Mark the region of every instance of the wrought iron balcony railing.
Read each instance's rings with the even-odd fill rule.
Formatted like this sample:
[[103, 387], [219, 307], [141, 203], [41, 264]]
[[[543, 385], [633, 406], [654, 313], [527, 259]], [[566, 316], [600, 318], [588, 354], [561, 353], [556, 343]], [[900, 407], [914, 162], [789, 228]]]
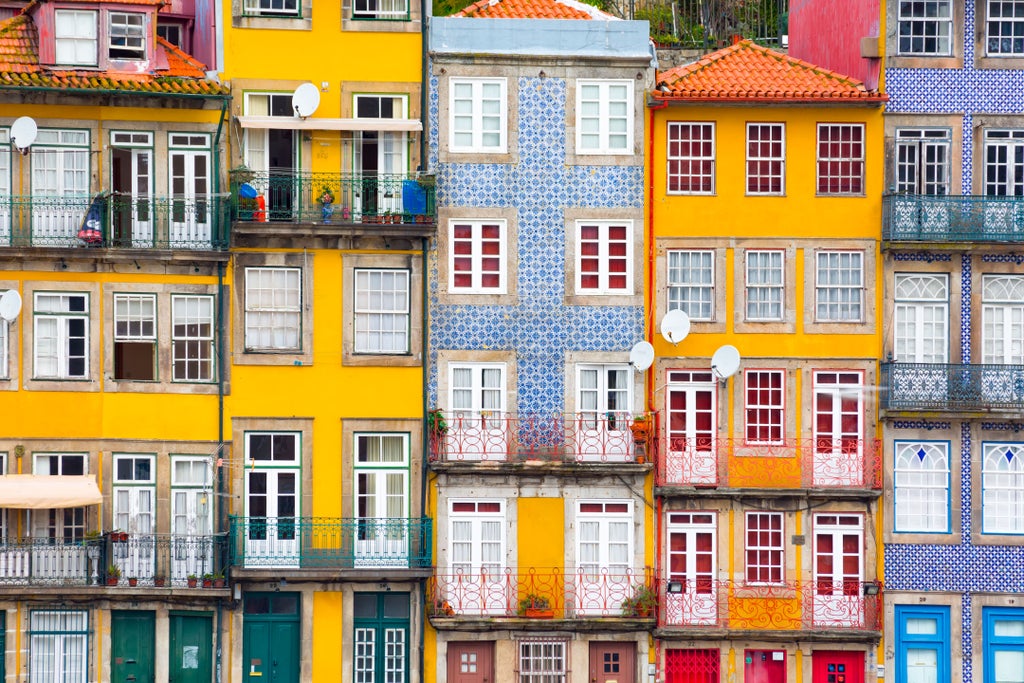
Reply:
[[873, 631], [881, 630], [883, 595], [878, 583], [855, 580], [813, 580], [801, 582], [785, 582], [771, 585], [698, 578], [659, 580], [659, 626], [687, 628], [725, 628], [739, 630], [767, 630], [792, 631], [796, 630]]
[[444, 427], [430, 426], [430, 460], [442, 462], [518, 462], [535, 461], [557, 463], [565, 462], [610, 464], [641, 463], [652, 457], [654, 415], [645, 413], [635, 419], [631, 413], [549, 413], [545, 414], [482, 412], [478, 414], [456, 414], [442, 418]]
[[308, 569], [419, 568], [431, 566], [432, 519], [380, 518], [340, 518], [232, 517], [230, 521], [231, 561], [233, 565], [243, 569], [276, 568]]
[[965, 364], [910, 363], [888, 362], [881, 364], [881, 386], [880, 405], [884, 410], [911, 411], [964, 411], [1019, 410], [1024, 407], [1024, 365]]
[[523, 569], [496, 567], [489, 569], [457, 569], [435, 573], [428, 588], [428, 612], [432, 617], [445, 618], [508, 617], [583, 619], [614, 617], [631, 618], [654, 618], [655, 590], [650, 569], [609, 569], [584, 567], [561, 569]]
[[228, 202], [217, 197], [144, 197], [104, 193], [94, 196], [68, 196], [58, 197], [36, 196], [0, 196], [0, 247], [12, 246], [138, 249], [222, 250], [228, 247], [227, 220]]
[[660, 450], [656, 472], [656, 484], [663, 486], [679, 486], [745, 488], [802, 488], [809, 489], [862, 488], [880, 490], [882, 486], [882, 444], [878, 439], [819, 438], [789, 439], [773, 444], [751, 444], [742, 439], [669, 437], [666, 446]]
[[231, 172], [231, 187], [234, 220], [244, 222], [284, 222], [332, 224], [435, 223], [436, 210], [434, 176], [414, 174], [352, 174], [281, 172], [259, 173], [245, 170]]
[[917, 242], [1024, 242], [1024, 197], [991, 196], [905, 195], [886, 195], [883, 199], [883, 240]]
[[184, 587], [190, 585], [189, 577], [201, 578], [206, 575], [221, 574], [225, 538], [218, 536], [147, 534], [109, 534], [96, 539], [74, 540], [40, 538], [10, 539], [0, 542], [0, 585], [129, 586], [131, 582], [143, 587], [166, 586]]

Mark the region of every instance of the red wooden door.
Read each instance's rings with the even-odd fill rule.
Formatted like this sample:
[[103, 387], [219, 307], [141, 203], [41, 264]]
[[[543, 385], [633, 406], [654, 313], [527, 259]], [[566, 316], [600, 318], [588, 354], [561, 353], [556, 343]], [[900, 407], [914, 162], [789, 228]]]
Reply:
[[590, 683], [635, 683], [635, 643], [627, 642], [590, 642]]
[[744, 683], [786, 683], [786, 652], [779, 650], [744, 650]]
[[812, 683], [864, 683], [864, 653], [847, 651], [814, 651], [812, 657]]
[[493, 683], [494, 679], [493, 667], [494, 655], [494, 643], [490, 641], [475, 641], [471, 642], [452, 642], [448, 643], [447, 660], [447, 682], [452, 683]]

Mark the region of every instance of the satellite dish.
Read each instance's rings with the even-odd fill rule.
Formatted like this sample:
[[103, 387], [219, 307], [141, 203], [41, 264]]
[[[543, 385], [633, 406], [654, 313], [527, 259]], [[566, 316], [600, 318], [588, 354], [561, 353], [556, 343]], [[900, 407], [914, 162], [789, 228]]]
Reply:
[[672, 309], [666, 313], [661, 322], [661, 333], [666, 340], [673, 344], [676, 344], [683, 340], [688, 334], [691, 326], [689, 317], [684, 311], [677, 309]]
[[724, 345], [715, 351], [711, 360], [711, 369], [715, 376], [721, 380], [732, 376], [738, 371], [740, 363], [740, 354], [736, 347], [731, 345]]
[[306, 118], [313, 114], [319, 106], [320, 100], [320, 92], [314, 84], [310, 83], [304, 83], [297, 87], [292, 96], [292, 107], [295, 114], [301, 118]]
[[31, 117], [23, 116], [15, 120], [12, 124], [10, 130], [10, 139], [12, 143], [19, 151], [23, 153], [35, 142], [38, 132], [38, 128], [36, 122]]
[[0, 298], [0, 318], [8, 322], [14, 321], [20, 313], [22, 306], [22, 298], [16, 290], [7, 290]]
[[653, 363], [655, 355], [655, 351], [653, 345], [646, 341], [641, 341], [634, 345], [630, 352], [630, 364], [639, 372], [646, 371]]

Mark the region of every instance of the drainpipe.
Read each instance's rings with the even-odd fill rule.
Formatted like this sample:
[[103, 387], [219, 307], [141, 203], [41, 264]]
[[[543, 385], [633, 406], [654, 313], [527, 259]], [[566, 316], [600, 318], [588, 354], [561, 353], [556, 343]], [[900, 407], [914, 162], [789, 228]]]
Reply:
[[[428, 354], [429, 342], [428, 336], [429, 326], [429, 305], [427, 270], [428, 261], [427, 254], [429, 237], [421, 237], [421, 246], [422, 292], [421, 345], [422, 419], [423, 425], [421, 441], [422, 451], [420, 492], [421, 496], [421, 523], [426, 514], [427, 504], [427, 467], [429, 448], [429, 436], [427, 426], [428, 396], [429, 358]], [[423, 683], [424, 668], [425, 629], [427, 621], [425, 613], [424, 618], [420, 620], [419, 639], [418, 668], [421, 676], [420, 683]], [[421, 582], [421, 609], [426, 610], [428, 578], [423, 578]], [[432, 534], [425, 547], [432, 550]]]
[[421, 0], [421, 99], [421, 117], [422, 131], [420, 137], [420, 171], [429, 171], [427, 152], [428, 153], [427, 137], [429, 129], [427, 124], [428, 114], [428, 100], [429, 78], [428, 68], [429, 52], [429, 29], [428, 16], [429, 0]]
[[219, 170], [221, 157], [220, 152], [220, 141], [227, 108], [231, 98], [230, 96], [225, 96], [221, 98], [221, 109], [217, 129], [213, 146], [214, 196], [219, 199], [220, 189], [220, 174]]
[[[217, 326], [218, 334], [217, 354], [218, 360], [218, 436], [214, 462], [216, 478], [217, 522], [219, 528], [223, 523], [224, 482], [223, 469], [218, 464], [223, 459], [224, 439], [224, 349], [225, 328], [223, 311], [225, 288], [224, 278], [225, 274], [225, 262], [218, 262]], [[215, 682], [222, 683], [223, 677], [222, 667], [223, 601], [218, 599], [217, 610], [216, 654], [217, 660]], [[220, 551], [222, 572], [226, 565], [227, 556], [226, 549], [222, 546]]]

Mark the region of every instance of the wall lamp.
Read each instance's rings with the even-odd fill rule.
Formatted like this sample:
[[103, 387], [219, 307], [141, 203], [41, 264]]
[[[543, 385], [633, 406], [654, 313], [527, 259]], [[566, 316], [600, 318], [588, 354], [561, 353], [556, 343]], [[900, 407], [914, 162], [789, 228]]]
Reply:
[[669, 581], [666, 588], [666, 592], [670, 594], [681, 594], [683, 591], [683, 581]]
[[880, 591], [880, 585], [876, 582], [865, 582], [863, 586], [863, 594], [866, 596], [877, 596]]

